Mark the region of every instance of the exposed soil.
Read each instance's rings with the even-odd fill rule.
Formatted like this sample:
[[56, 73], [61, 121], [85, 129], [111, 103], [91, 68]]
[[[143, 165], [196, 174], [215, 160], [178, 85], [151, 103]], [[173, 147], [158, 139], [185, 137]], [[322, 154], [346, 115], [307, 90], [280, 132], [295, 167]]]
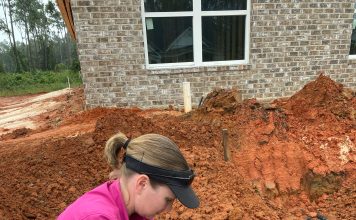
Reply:
[[[139, 109], [99, 108], [83, 111], [82, 89], [55, 98], [57, 107], [25, 120], [33, 120], [36, 128], [17, 127], [6, 130], [0, 138], [0, 219], [53, 219], [68, 205], [85, 192], [107, 180], [110, 170], [103, 157], [103, 149], [105, 141], [116, 132], [121, 131], [134, 137], [147, 133], [158, 133], [168, 136], [177, 143], [197, 174], [193, 186], [201, 200], [201, 206], [195, 210], [189, 210], [177, 203], [171, 212], [161, 214], [157, 219], [304, 219], [356, 219], [356, 175], [355, 171], [356, 151], [356, 99], [355, 92], [347, 89], [321, 74], [316, 80], [311, 82], [289, 99], [274, 100], [270, 103], [261, 103], [254, 99], [242, 100], [237, 90], [215, 90], [210, 93], [199, 108], [187, 114], [169, 109], [165, 110], [154, 109], [144, 110]], [[228, 142], [232, 156], [230, 161], [225, 163], [222, 144], [222, 129], [227, 129], [229, 134]], [[0, 108], [5, 108], [10, 105], [0, 98]], [[16, 102], [15, 97], [10, 104]], [[20, 101], [25, 99], [18, 97]]]

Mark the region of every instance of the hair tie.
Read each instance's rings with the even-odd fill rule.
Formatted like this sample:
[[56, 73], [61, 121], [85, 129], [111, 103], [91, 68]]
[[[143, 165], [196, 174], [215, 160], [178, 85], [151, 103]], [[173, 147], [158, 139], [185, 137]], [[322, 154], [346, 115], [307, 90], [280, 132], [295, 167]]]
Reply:
[[131, 138], [128, 138], [125, 143], [124, 142], [123, 149], [125, 149], [126, 150], [128, 145], [131, 140]]

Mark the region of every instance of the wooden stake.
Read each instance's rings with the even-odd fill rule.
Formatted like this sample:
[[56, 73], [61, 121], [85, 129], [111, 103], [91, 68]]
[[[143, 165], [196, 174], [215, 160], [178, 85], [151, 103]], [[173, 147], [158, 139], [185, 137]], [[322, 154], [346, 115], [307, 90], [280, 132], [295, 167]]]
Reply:
[[69, 77], [67, 75], [68, 88], [70, 89], [71, 88], [70, 83]]
[[67, 77], [68, 84], [69, 94], [72, 95], [72, 92], [70, 84], [70, 80], [68, 76]]
[[190, 83], [191, 82], [183, 82], [183, 89], [184, 105], [184, 109], [185, 113], [190, 112], [192, 110], [191, 101]]
[[228, 130], [226, 129], [222, 129], [223, 142], [224, 152], [224, 157], [225, 161], [229, 161], [231, 157], [231, 155], [228, 143]]

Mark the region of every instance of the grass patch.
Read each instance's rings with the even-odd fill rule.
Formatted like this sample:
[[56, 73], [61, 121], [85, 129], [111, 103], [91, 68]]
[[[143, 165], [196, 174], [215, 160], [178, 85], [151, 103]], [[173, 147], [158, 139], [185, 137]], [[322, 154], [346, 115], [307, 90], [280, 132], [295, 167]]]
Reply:
[[45, 71], [18, 73], [0, 73], [0, 96], [12, 96], [29, 94], [33, 94], [45, 92], [49, 92], [63, 89], [68, 87], [68, 77], [69, 79], [71, 88], [77, 87], [82, 85], [82, 81], [79, 72], [75, 72], [67, 70], [59, 72]]

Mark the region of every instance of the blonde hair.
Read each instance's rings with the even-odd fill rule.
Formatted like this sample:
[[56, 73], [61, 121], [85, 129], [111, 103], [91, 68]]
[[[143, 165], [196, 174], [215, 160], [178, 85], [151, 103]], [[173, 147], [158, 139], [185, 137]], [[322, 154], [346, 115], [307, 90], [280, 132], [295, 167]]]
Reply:
[[[147, 164], [169, 170], [179, 171], [188, 170], [189, 166], [187, 162], [178, 147], [173, 141], [166, 137], [158, 134], [145, 134], [129, 141], [125, 153], [135, 159]], [[127, 177], [131, 176], [134, 172], [126, 168], [125, 163], [121, 164], [120, 157], [120, 153], [128, 139], [125, 134], [120, 132], [110, 138], [107, 142], [104, 150], [108, 163], [112, 167], [113, 171], [109, 174], [111, 179], [115, 179], [123, 175]]]

